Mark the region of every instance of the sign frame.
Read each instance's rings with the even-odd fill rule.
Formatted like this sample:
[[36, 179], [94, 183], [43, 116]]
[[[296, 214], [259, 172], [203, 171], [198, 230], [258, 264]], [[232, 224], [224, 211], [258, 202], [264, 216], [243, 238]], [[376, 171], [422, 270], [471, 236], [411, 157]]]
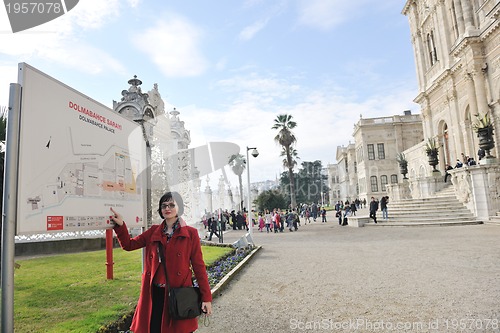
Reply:
[[28, 234], [109, 229], [115, 225], [110, 220], [110, 207], [121, 213], [130, 228], [138, 228], [147, 226], [147, 164], [146, 147], [141, 125], [127, 118], [69, 86], [25, 63], [19, 63], [18, 83], [22, 88], [20, 113], [19, 152], [16, 235]]

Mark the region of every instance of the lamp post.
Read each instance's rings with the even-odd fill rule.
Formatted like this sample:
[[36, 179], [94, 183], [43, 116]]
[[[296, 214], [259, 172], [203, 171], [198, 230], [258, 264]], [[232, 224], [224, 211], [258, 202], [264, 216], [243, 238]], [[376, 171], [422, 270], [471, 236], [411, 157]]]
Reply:
[[247, 224], [249, 229], [249, 233], [252, 234], [252, 230], [251, 205], [251, 199], [250, 178], [250, 174], [249, 155], [249, 151], [252, 150], [252, 156], [256, 158], [259, 154], [259, 153], [255, 147], [246, 147], [247, 159], [247, 173], [248, 193], [247, 195], [248, 199], [247, 210], [248, 210], [247, 215]]

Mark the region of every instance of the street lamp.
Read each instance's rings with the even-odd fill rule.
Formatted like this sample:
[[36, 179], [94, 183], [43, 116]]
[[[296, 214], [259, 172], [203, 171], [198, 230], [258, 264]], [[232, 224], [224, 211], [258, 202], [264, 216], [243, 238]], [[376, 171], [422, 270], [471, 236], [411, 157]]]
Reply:
[[249, 155], [249, 151], [252, 150], [252, 153], [251, 153], [253, 157], [258, 157], [259, 153], [255, 147], [246, 147], [247, 159], [247, 174], [248, 192], [248, 196], [247, 194], [248, 199], [247, 210], [248, 210], [247, 215], [247, 224], [249, 229], [249, 233], [252, 234], [252, 227], [251, 208], [251, 197], [250, 180], [250, 176]]

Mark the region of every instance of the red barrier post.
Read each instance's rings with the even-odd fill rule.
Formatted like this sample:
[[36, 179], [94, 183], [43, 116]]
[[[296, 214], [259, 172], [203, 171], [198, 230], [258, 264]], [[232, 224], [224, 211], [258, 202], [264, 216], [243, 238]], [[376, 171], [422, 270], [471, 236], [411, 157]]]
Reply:
[[111, 229], [106, 229], [106, 257], [107, 275], [107, 279], [113, 279], [113, 264], [114, 266], [113, 257], [113, 230]]

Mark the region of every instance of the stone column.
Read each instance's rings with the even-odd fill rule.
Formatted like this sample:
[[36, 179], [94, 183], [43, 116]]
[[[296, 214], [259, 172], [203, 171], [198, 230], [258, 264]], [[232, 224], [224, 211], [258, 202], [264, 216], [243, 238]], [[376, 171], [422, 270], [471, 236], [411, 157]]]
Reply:
[[209, 213], [212, 213], [213, 211], [213, 210], [212, 191], [209, 185], [209, 179], [207, 176], [207, 185], [205, 189], [206, 203], [206, 208]]
[[426, 64], [426, 60], [424, 48], [423, 49], [422, 34], [419, 30], [413, 38], [414, 49], [416, 64], [417, 74], [419, 77], [419, 91], [424, 91], [425, 89], [426, 82], [424, 73], [428, 67]]
[[464, 20], [465, 28], [466, 35], [471, 35], [471, 34], [475, 28], [474, 24], [473, 13], [472, 5], [470, 0], [462, 0], [462, 4]]
[[424, 127], [424, 138], [429, 138], [434, 136], [434, 131], [432, 125], [432, 116], [430, 108], [428, 99], [426, 97], [422, 104], [421, 105], [422, 111], [422, 115]]
[[[453, 2], [455, 10], [455, 15], [457, 22], [459, 33], [459, 37], [463, 35], [465, 31], [465, 26], [463, 12], [461, 2], [461, 0], [453, 0]], [[468, 1], [470, 0], [465, 0]]]
[[487, 99], [487, 95], [485, 81], [485, 77], [480, 69], [476, 70], [476, 68], [472, 73], [474, 80], [473, 80], [475, 88], [476, 93], [477, 105], [478, 110], [480, 114], [484, 114], [489, 111], [489, 107]]
[[473, 76], [471, 73], [467, 73], [464, 77], [466, 82], [466, 87], [468, 98], [470, 109], [471, 115], [473, 116], [478, 113], [478, 109], [476, 93], [475, 86], [473, 78]]
[[225, 201], [225, 179], [223, 175], [221, 175], [218, 185], [218, 190], [219, 206], [216, 208], [220, 208], [224, 209], [226, 208]]
[[[458, 102], [456, 96], [457, 94], [455, 89], [453, 89], [452, 94], [448, 98], [448, 113], [451, 115], [457, 115], [450, 117], [451, 124], [451, 128], [460, 128], [462, 123], [462, 114], [458, 108]], [[464, 141], [464, 136], [461, 130], [457, 131], [450, 131], [447, 133], [453, 133], [453, 149], [455, 154], [457, 154], [455, 157], [459, 155], [459, 153], [457, 150], [457, 146], [461, 146]], [[445, 162], [443, 157], [440, 162]], [[451, 165], [453, 160], [448, 161]], [[460, 147], [461, 150], [465, 147]], [[450, 158], [452, 158], [451, 155], [450, 153]]]
[[409, 183], [408, 179], [403, 179], [402, 182], [395, 184], [388, 184], [386, 188], [387, 189], [387, 193], [391, 199], [392, 202], [397, 202], [408, 199], [412, 199], [410, 187], [410, 183]]
[[193, 213], [196, 217], [198, 219], [202, 216], [202, 212], [200, 206], [200, 195], [201, 179], [198, 177], [200, 173], [196, 173], [196, 178], [194, 178], [192, 182], [193, 194], [194, 194], [193, 199], [192, 206], [193, 204]]
[[[448, 27], [450, 27], [449, 18], [446, 12], [446, 8], [444, 0], [440, 0], [439, 7], [436, 13], [437, 26], [441, 28], [439, 36], [438, 41], [440, 45], [440, 59], [442, 63], [443, 68], [447, 66], [450, 63], [449, 58], [449, 52], [447, 51], [451, 49], [452, 42], [450, 39], [450, 35]], [[439, 24], [440, 21], [443, 24]]]
[[235, 205], [230, 183], [228, 181], [228, 185], [227, 194], [229, 198], [230, 204], [230, 210], [235, 209]]
[[[476, 218], [477, 217], [479, 220], [488, 221], [490, 213], [489, 210], [489, 196], [487, 176], [487, 168], [483, 167], [477, 168], [470, 168], [469, 170], [471, 179], [472, 191], [472, 196]], [[491, 213], [494, 214], [494, 212]]]
[[451, 170], [453, 184], [455, 188], [455, 193], [459, 201], [463, 203], [478, 219], [484, 222], [489, 220], [489, 216], [494, 216], [500, 209], [500, 165], [496, 162], [491, 164]]

